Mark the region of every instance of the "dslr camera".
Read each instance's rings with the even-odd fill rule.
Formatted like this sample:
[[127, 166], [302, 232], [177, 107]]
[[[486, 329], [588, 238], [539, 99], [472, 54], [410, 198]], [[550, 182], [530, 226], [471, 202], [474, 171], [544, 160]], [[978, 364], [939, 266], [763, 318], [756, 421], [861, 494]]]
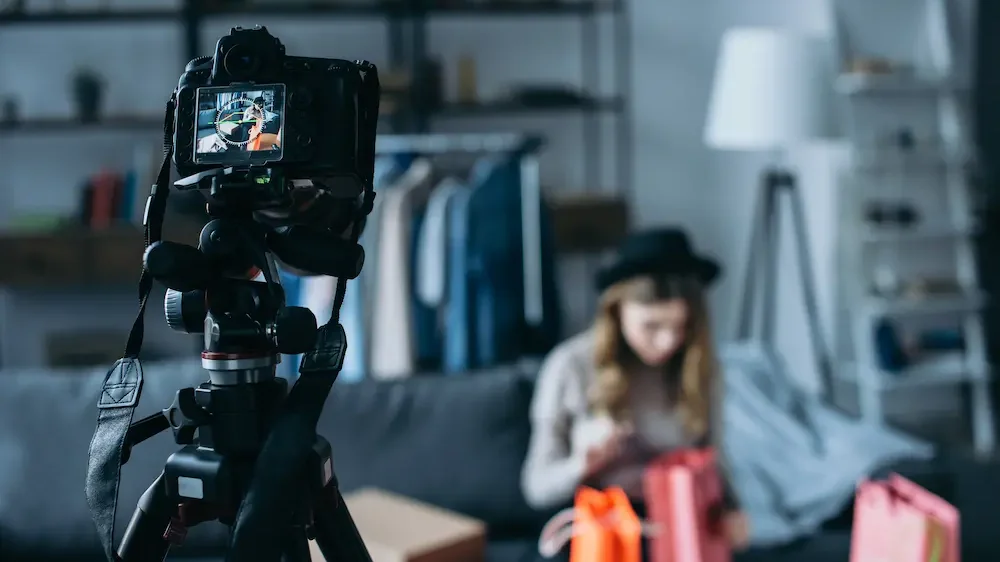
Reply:
[[[263, 27], [236, 28], [218, 41], [214, 55], [189, 62], [164, 114], [164, 160], [146, 203], [144, 267], [139, 282], [140, 306], [122, 357], [105, 376], [88, 469], [86, 494], [108, 562], [161, 562], [192, 525], [216, 519], [231, 528], [227, 561], [309, 560], [308, 537], [314, 537], [327, 561], [372, 562], [336, 486], [330, 443], [315, 434], [315, 423], [340, 369], [347, 339], [338, 317], [347, 284], [338, 281], [330, 320], [320, 326], [310, 309], [287, 305], [277, 268], [278, 262], [307, 274], [356, 279], [365, 256], [358, 240], [375, 196], [372, 185], [380, 90], [376, 67], [368, 62], [286, 56], [284, 46]], [[196, 387], [180, 389], [168, 409], [132, 422], [144, 382], [141, 361], [145, 307], [155, 280], [166, 287], [165, 316], [172, 329], [205, 336], [201, 360], [209, 379]], [[114, 548], [115, 512], [120, 470], [136, 444], [169, 428], [180, 447], [140, 499], [118, 548]], [[207, 197], [209, 218], [196, 247], [161, 239], [172, 159], [180, 178], [173, 187], [197, 190]], [[303, 354], [299, 378], [292, 388], [275, 373], [281, 354]]]
[[288, 56], [282, 43], [261, 25], [250, 29], [237, 27], [218, 41], [213, 55], [191, 60], [179, 80], [173, 130], [174, 163], [181, 180], [174, 185], [180, 189], [202, 189], [215, 203], [234, 204], [264, 212], [264, 217], [291, 222], [295, 204], [292, 193], [302, 189], [313, 199], [317, 192], [340, 201], [358, 199], [372, 181], [380, 89], [375, 66], [369, 62]]

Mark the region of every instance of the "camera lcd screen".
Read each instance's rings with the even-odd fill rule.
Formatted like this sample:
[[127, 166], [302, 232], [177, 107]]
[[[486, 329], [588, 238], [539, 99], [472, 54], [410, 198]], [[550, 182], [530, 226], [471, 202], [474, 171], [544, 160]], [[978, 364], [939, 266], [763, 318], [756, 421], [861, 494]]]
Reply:
[[197, 89], [198, 109], [197, 127], [195, 133], [195, 163], [236, 165], [243, 164], [256, 164], [280, 160], [282, 155], [283, 120], [285, 107], [285, 86], [281, 84], [238, 87], [205, 87]]

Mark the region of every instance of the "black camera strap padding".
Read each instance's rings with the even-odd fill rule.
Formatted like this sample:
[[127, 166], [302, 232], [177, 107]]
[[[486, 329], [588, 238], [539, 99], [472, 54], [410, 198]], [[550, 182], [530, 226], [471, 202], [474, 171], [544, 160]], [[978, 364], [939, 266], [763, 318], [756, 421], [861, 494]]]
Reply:
[[[139, 310], [129, 335], [124, 355], [109, 371], [104, 380], [98, 404], [97, 425], [90, 445], [86, 487], [88, 505], [108, 561], [113, 562], [117, 559], [114, 546], [114, 532], [119, 486], [127, 435], [136, 408], [139, 402], [143, 383], [143, 370], [139, 357], [144, 335], [144, 315], [154, 279], [143, 266], [139, 282]], [[173, 148], [172, 137], [176, 97], [172, 96], [167, 103], [164, 122], [163, 160], [156, 181], [151, 187], [143, 219], [145, 248], [162, 239], [162, 225], [169, 193], [170, 163]]]
[[[313, 350], [303, 355], [297, 380], [292, 387], [259, 453], [252, 480], [234, 520], [226, 562], [241, 562], [256, 556], [262, 560], [277, 559], [280, 554], [277, 549], [283, 542], [280, 532], [300, 507], [301, 493], [309, 493], [304, 487], [303, 472], [309, 464], [316, 437], [316, 427], [329, 393], [342, 368], [347, 346], [346, 332], [339, 322], [341, 308], [345, 298], [347, 281], [338, 278], [330, 320], [318, 329], [316, 345]], [[356, 244], [360, 237], [363, 221], [355, 220], [350, 237]], [[371, 185], [366, 183], [366, 188], [371, 194]], [[367, 213], [362, 209], [359, 214]]]

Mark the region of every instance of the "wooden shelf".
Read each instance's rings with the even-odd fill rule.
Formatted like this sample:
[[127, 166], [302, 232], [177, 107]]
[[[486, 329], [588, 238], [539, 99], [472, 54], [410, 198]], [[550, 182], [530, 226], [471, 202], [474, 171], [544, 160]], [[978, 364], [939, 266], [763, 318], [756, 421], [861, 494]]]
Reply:
[[[624, 104], [617, 98], [583, 99], [577, 102], [561, 103], [546, 105], [527, 104], [516, 101], [503, 101], [472, 103], [447, 103], [443, 107], [428, 112], [433, 118], [454, 118], [487, 117], [517, 115], [542, 115], [554, 113], [577, 112], [583, 113], [618, 112], [622, 110]], [[71, 134], [105, 132], [159, 132], [163, 125], [163, 116], [109, 116], [95, 122], [87, 122], [71, 118], [32, 118], [0, 124], [0, 132], [14, 132], [40, 134]], [[391, 118], [393, 114], [384, 114], [381, 118]], [[409, 113], [404, 110], [402, 115]]]
[[203, 6], [198, 9], [198, 15], [204, 17], [236, 17], [259, 16], [286, 17], [314, 16], [378, 17], [402, 14], [406, 6], [404, 2], [387, 2], [354, 2], [300, 3], [285, 5], [277, 3], [225, 6]]
[[0, 132], [60, 133], [95, 132], [161, 131], [165, 120], [162, 115], [157, 117], [151, 116], [108, 116], [94, 122], [89, 122], [67, 117], [31, 118], [10, 122], [0, 123]]
[[[5, 264], [0, 269], [0, 287], [33, 289], [95, 285], [126, 285], [138, 282], [144, 248], [143, 234], [137, 227], [121, 226], [99, 231], [77, 228], [45, 233], [6, 234], [0, 233], [0, 259]], [[192, 244], [197, 242], [200, 226], [182, 223], [173, 227], [165, 227], [164, 239]]]
[[94, 10], [75, 10], [42, 12], [8, 13], [0, 14], [0, 26], [54, 24], [123, 23], [154, 22], [165, 22], [180, 21], [181, 12], [174, 10], [105, 10], [98, 9]]
[[888, 74], [884, 75], [855, 73], [846, 73], [838, 76], [835, 83], [836, 90], [840, 93], [846, 95], [856, 95], [932, 96], [949, 91], [965, 91], [963, 85], [947, 77], [931, 77]]
[[[416, 17], [456, 15], [469, 17], [484, 16], [589, 15], [604, 12], [620, 11], [623, 7], [622, 0], [541, 1], [531, 2], [512, 0], [490, 1], [441, 1], [427, 0], [423, 2], [405, 1], [393, 1], [366, 3], [312, 3], [288, 5], [279, 4], [221, 7], [203, 6], [190, 15], [194, 17], [245, 17], [249, 16], [302, 17], [342, 16], [347, 17]], [[0, 26], [64, 24], [93, 24], [150, 22], [181, 23], [187, 14], [180, 10], [138, 10], [90, 9], [76, 10], [0, 14]]]
[[448, 103], [439, 109], [430, 112], [432, 117], [479, 117], [502, 116], [525, 114], [536, 115], [550, 113], [575, 112], [585, 113], [612, 112], [620, 112], [624, 106], [620, 98], [584, 98], [577, 101], [555, 103], [551, 104], [538, 104], [524, 103], [516, 100], [473, 103]]
[[[427, 0], [425, 4], [430, 5], [422, 10], [431, 15], [460, 15], [465, 16], [488, 15], [518, 16], [557, 15], [586, 15], [603, 12], [608, 12], [620, 10], [624, 4], [621, 0], [571, 1], [534, 1], [512, 0], [477, 2], [460, 1], [452, 2], [446, 0], [437, 2]], [[410, 8], [415, 11], [419, 9]]]

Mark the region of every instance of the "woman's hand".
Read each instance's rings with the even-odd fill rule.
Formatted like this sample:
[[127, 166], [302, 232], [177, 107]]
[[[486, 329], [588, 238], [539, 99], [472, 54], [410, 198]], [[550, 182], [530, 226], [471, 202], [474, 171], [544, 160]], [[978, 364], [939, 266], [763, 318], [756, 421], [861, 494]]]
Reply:
[[627, 441], [632, 437], [633, 433], [631, 426], [624, 425], [622, 426], [616, 426], [611, 435], [601, 444], [589, 449], [586, 455], [586, 462], [585, 477], [591, 477], [599, 473], [622, 456], [625, 450]]
[[750, 538], [750, 524], [749, 519], [746, 514], [740, 511], [731, 511], [723, 514], [722, 527], [731, 547], [735, 551], [740, 551], [744, 550], [749, 546]]

